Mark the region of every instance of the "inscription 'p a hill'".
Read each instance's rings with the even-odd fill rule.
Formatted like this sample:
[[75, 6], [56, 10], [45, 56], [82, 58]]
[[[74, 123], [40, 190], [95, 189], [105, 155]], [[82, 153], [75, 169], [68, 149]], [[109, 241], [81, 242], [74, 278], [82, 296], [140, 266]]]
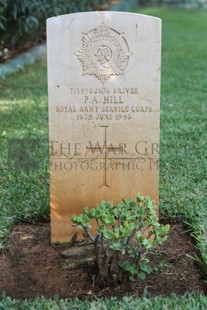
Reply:
[[111, 12], [91, 12], [72, 14], [49, 18], [47, 22], [48, 69], [49, 114], [50, 164], [50, 176], [51, 238], [52, 242], [68, 242], [75, 233], [81, 233], [72, 226], [71, 220], [72, 214], [80, 214], [85, 206], [92, 207], [103, 200], [108, 200], [117, 203], [123, 198], [134, 198], [139, 191], [142, 195], [149, 195], [158, 203], [159, 118], [160, 94], [160, 67], [161, 23], [160, 19], [139, 14]]

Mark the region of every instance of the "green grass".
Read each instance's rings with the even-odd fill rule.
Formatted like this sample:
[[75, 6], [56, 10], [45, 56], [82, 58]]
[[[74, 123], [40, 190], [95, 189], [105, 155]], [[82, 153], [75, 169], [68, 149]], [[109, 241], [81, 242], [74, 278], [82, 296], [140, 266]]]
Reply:
[[[46, 65], [45, 58], [33, 65], [27, 66], [25, 70], [12, 75], [5, 79], [0, 81], [0, 158], [0, 235], [0, 247], [2, 247], [6, 237], [9, 233], [11, 225], [19, 220], [23, 220], [36, 219], [40, 217], [48, 217], [49, 209], [49, 192], [48, 169], [48, 127], [47, 104], [47, 90]], [[39, 164], [39, 170], [32, 170], [28, 172], [23, 170], [8, 169], [9, 152], [11, 139], [17, 139], [39, 140], [38, 151], [30, 156]], [[9, 164], [14, 165], [13, 160]]]
[[[163, 216], [182, 216], [189, 226], [197, 241], [197, 246], [200, 251], [200, 260], [206, 273], [207, 270], [207, 178], [207, 123], [206, 119], [207, 109], [207, 10], [178, 10], [147, 8], [135, 12], [157, 16], [163, 19], [162, 72], [162, 86], [160, 168], [160, 211]], [[1, 245], [2, 247], [11, 227], [17, 220], [33, 220], [43, 217], [48, 218], [49, 210], [48, 204], [49, 198], [48, 180], [47, 145], [48, 129], [47, 106], [46, 67], [45, 58], [33, 65], [28, 66], [23, 71], [12, 75], [0, 81], [0, 157], [0, 231]], [[7, 163], [8, 155], [8, 140], [16, 137], [20, 138], [39, 139], [41, 143], [40, 148], [35, 156], [39, 163], [39, 169], [29, 173], [8, 171]], [[177, 309], [175, 304], [179, 302], [179, 309], [207, 309], [207, 299], [201, 295], [195, 296], [188, 295], [188, 297], [178, 298], [179, 297], [131, 300], [131, 309]], [[75, 309], [110, 309], [128, 309], [129, 301], [124, 300], [122, 305], [114, 299], [110, 307], [110, 301], [103, 302], [94, 301], [89, 308], [86, 301], [85, 307], [80, 301], [74, 301]], [[28, 301], [21, 309], [47, 309], [51, 303], [50, 309], [58, 309], [59, 301], [46, 301], [42, 298], [39, 302], [43, 307], [38, 307]], [[6, 297], [0, 305], [0, 309], [8, 309], [17, 307], [18, 301], [10, 301]], [[60, 309], [70, 308], [62, 300]], [[15, 303], [10, 308], [5, 306], [8, 302]]]
[[161, 92], [162, 96], [161, 107], [161, 121], [160, 194], [161, 203], [160, 208], [161, 212], [169, 216], [183, 215], [186, 221], [192, 229], [193, 233], [197, 240], [197, 245], [201, 253], [203, 266], [207, 270], [207, 177], [207, 123], [206, 119], [207, 111], [207, 34], [207, 10], [192, 10], [146, 9], [141, 12], [161, 17], [163, 22], [162, 70], [162, 85]]
[[63, 310], [109, 310], [107, 309], [114, 310], [164, 310], [205, 310], [207, 307], [207, 297], [201, 294], [187, 294], [182, 297], [178, 297], [175, 295], [166, 298], [162, 297], [148, 298], [144, 297], [139, 299], [135, 299], [132, 297], [125, 297], [121, 299], [113, 298], [109, 300], [105, 299], [99, 299], [97, 298], [80, 300], [78, 299], [72, 299], [64, 300], [56, 298], [51, 299], [47, 299], [43, 297], [34, 299], [34, 301], [26, 300], [22, 302], [17, 300], [13, 300], [8, 297], [4, 297], [0, 303], [0, 309], [5, 310], [12, 310], [10, 309], [19, 310]]

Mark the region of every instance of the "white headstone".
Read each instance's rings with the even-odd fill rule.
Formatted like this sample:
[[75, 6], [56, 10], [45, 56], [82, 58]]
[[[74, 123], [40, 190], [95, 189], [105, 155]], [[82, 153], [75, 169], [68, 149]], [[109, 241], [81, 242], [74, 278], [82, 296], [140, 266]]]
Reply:
[[139, 191], [142, 195], [149, 195], [158, 203], [159, 172], [158, 163], [160, 103], [160, 59], [161, 37], [161, 20], [157, 18], [138, 14], [114, 12], [90, 12], [71, 14], [49, 18], [47, 22], [48, 74], [49, 109], [50, 171], [51, 238], [52, 242], [66, 242], [70, 240], [73, 234], [79, 231], [72, 226], [71, 219], [72, 215], [81, 213], [84, 207], [92, 207], [104, 200], [112, 201], [116, 203], [123, 198], [134, 198]]

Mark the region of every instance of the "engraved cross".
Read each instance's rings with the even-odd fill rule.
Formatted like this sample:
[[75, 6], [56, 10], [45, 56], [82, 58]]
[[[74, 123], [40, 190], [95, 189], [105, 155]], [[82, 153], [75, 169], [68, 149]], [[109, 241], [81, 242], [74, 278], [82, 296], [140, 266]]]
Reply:
[[103, 146], [100, 146], [98, 142], [93, 148], [90, 141], [90, 146], [91, 147], [87, 146], [86, 147], [87, 150], [91, 150], [93, 154], [98, 151], [101, 155], [103, 155], [105, 156], [101, 159], [104, 159], [104, 167], [103, 171], [101, 168], [102, 181], [102, 185], [101, 183], [100, 187], [110, 187], [108, 183], [107, 176], [107, 167], [108, 153], [110, 152], [114, 152], [112, 153], [116, 154], [116, 150], [119, 150], [119, 152], [123, 153], [123, 146], [122, 144], [118, 144], [120, 145], [116, 147], [115, 148], [111, 142], [107, 147], [107, 128], [110, 126], [100, 126], [100, 127], [102, 130], [101, 143], [103, 143]]

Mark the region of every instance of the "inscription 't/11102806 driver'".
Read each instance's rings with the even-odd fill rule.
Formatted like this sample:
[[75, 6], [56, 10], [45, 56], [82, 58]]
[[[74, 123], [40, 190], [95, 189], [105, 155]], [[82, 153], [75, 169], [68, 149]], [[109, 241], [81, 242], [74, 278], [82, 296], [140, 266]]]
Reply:
[[128, 59], [132, 53], [129, 50], [128, 43], [124, 37], [124, 33], [120, 33], [113, 29], [108, 27], [104, 23], [102, 25], [92, 30], [87, 33], [82, 33], [82, 48], [75, 53], [75, 54], [82, 65], [82, 70], [83, 75], [93, 76], [100, 80], [103, 84], [112, 76], [117, 76], [124, 75], [124, 71], [128, 63]]

